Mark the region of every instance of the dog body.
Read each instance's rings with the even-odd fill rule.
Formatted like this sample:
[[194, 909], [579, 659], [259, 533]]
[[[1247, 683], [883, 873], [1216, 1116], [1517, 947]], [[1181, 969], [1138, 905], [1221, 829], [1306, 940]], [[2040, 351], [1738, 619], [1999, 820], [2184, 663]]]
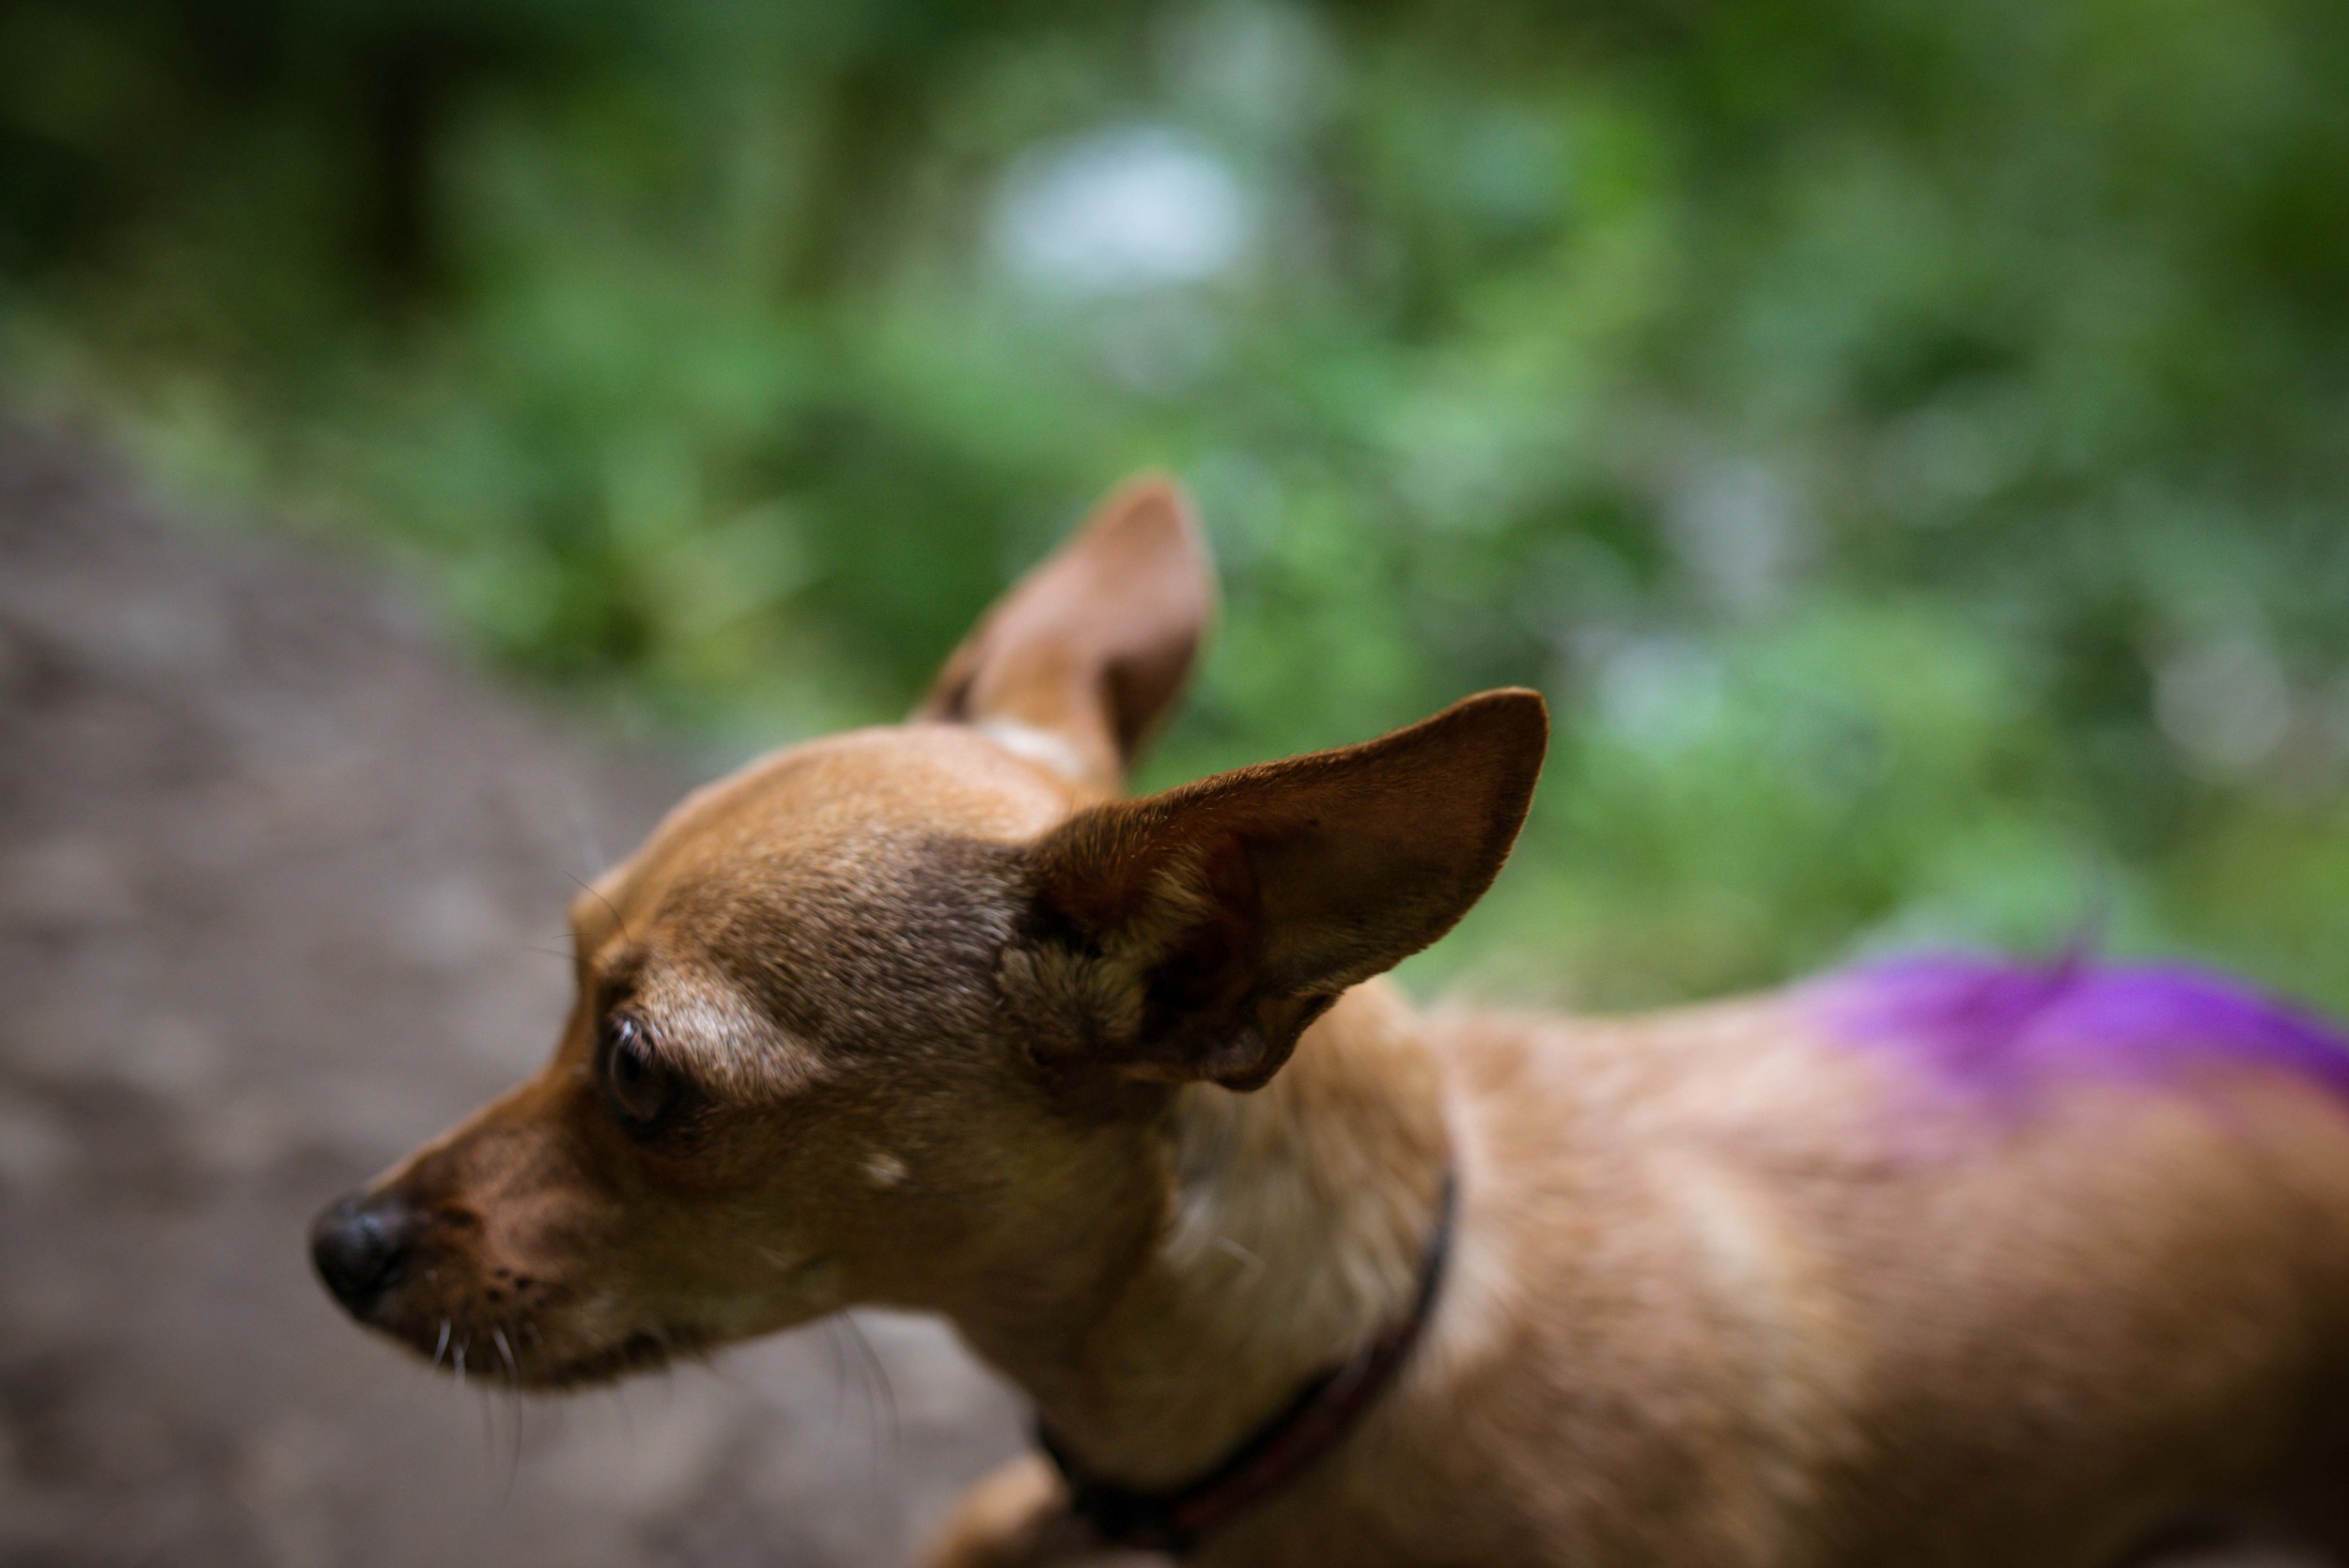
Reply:
[[[566, 1387], [865, 1301], [938, 1312], [1032, 1398], [1063, 1449], [1124, 1486], [1171, 1488], [1209, 1467], [1301, 1386], [1409, 1312], [1450, 1181], [1458, 1198], [1442, 1286], [1411, 1356], [1356, 1426], [1280, 1490], [1198, 1544], [1203, 1564], [2112, 1564], [2166, 1529], [2239, 1515], [2349, 1554], [2349, 1056], [2318, 1027], [2221, 983], [2182, 973], [1949, 963], [1881, 967], [1765, 997], [1616, 1022], [1415, 1010], [1376, 974], [1442, 933], [1490, 883], [1524, 815], [1547, 729], [1531, 693], [1491, 693], [1384, 739], [1122, 801], [1117, 779], [1177, 691], [1211, 600], [1195, 536], [1171, 489], [1139, 485], [1009, 597], [950, 661], [918, 722], [797, 747], [694, 796], [574, 907], [581, 997], [549, 1068], [320, 1219], [319, 1268], [353, 1314], [438, 1359], [455, 1346], [534, 1387]], [[1051, 1467], [1029, 1458], [978, 1486], [938, 1536], [937, 1568], [1076, 1560], [1097, 1549]]]
[[[2338, 1551], [2349, 1547], [2341, 1464], [2349, 1452], [2349, 1116], [2288, 1069], [2226, 1069], [2163, 1087], [2094, 1078], [2030, 1084], [2028, 1103], [1967, 1094], [1821, 1026], [1822, 998], [1803, 990], [1631, 1020], [1593, 1022], [1468, 1014], [1422, 1017], [1375, 986], [1311, 1032], [1280, 1079], [1245, 1101], [1204, 1092], [1177, 1115], [1176, 1141], [1259, 1152], [1221, 1167], [1231, 1193], [1196, 1197], [1187, 1219], [1243, 1239], [1248, 1255], [1185, 1257], [1128, 1343], [1089, 1347], [1106, 1364], [1147, 1366], [1116, 1473], [1168, 1482], [1199, 1469], [1289, 1386], [1399, 1308], [1408, 1277], [1389, 1238], [1423, 1234], [1429, 1162], [1449, 1146], [1464, 1203], [1444, 1305], [1410, 1371], [1348, 1441], [1289, 1489], [1202, 1546], [1201, 1563], [2108, 1564], [2182, 1523], [2267, 1521]], [[1027, 1562], [1066, 1501], [1049, 1467], [1023, 1463], [974, 1498], [939, 1562]], [[1308, 1330], [1295, 1305], [1344, 1278], [1377, 1279], [1358, 1309]], [[1202, 1380], [1283, 1330], [1285, 1376]], [[1361, 1171], [1417, 1171], [1423, 1182], [1361, 1184]], [[1174, 1440], [1186, 1401], [1211, 1409]], [[1330, 1255], [1358, 1236], [1355, 1265]]]

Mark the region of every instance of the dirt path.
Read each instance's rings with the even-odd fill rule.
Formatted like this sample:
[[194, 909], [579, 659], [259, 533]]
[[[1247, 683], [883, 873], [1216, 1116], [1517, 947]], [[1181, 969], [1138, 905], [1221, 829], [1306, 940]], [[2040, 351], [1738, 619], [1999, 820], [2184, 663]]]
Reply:
[[76, 444], [0, 422], [0, 1563], [37, 1565], [894, 1564], [951, 1489], [1019, 1443], [1016, 1411], [935, 1327], [899, 1319], [863, 1320], [894, 1392], [894, 1421], [855, 1345], [808, 1332], [724, 1357], [715, 1369], [559, 1406], [517, 1411], [422, 1372], [339, 1320], [307, 1273], [303, 1231], [318, 1204], [536, 1063], [565, 1000], [558, 913], [594, 843], [629, 844], [686, 781], [670, 768], [614, 754], [464, 674], [355, 574], [273, 549], [163, 528], [118, 474]]

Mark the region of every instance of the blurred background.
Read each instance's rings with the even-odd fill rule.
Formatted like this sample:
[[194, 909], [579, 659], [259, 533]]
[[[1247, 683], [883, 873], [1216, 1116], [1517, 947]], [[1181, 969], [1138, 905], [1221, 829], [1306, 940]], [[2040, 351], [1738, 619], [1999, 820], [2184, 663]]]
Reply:
[[1162, 463], [1195, 488], [1231, 586], [1226, 629], [1148, 782], [1370, 734], [1492, 682], [1539, 685], [1566, 720], [1539, 812], [1507, 886], [1443, 960], [1612, 1006], [1767, 981], [1865, 944], [1951, 937], [2047, 946], [2091, 925], [2116, 948], [2193, 948], [2341, 1006], [2349, 998], [2349, 27], [2332, 0], [1657, 0], [1486, 6], [668, 1], [284, 0], [235, 5], [13, 0], [0, 13], [0, 313], [14, 397], [100, 408], [171, 484], [381, 553], [490, 660], [726, 760], [776, 739], [900, 712], [974, 612], [1120, 474]]
[[[147, 1152], [176, 1117], [212, 1126], [188, 1157], [277, 1223], [532, 1060], [559, 1006], [559, 963], [535, 956], [575, 875], [625, 846], [676, 785], [784, 739], [899, 714], [984, 603], [1130, 470], [1171, 467], [1197, 495], [1230, 595], [1193, 698], [1142, 784], [1370, 735], [1501, 681], [1543, 688], [1561, 726], [1534, 817], [1504, 881], [1456, 937], [1406, 971], [1417, 987], [1612, 1008], [1767, 983], [1876, 947], [1942, 941], [2193, 954], [2349, 1010], [2349, 10], [2333, 0], [1625, 0], [1606, 4], [744, 0], [0, 0], [0, 399], [15, 411], [0, 473], [13, 628], [8, 952], [47, 1001], [0, 1024], [0, 1166], [23, 1225], [98, 1138]], [[750, 1360], [753, 1393], [704, 1394], [703, 1466], [641, 1519], [737, 1499], [740, 1529], [625, 1538], [668, 1560], [861, 1560], [906, 1529], [917, 1457], [874, 1461], [866, 1523], [818, 1529], [708, 1458], [798, 1408], [790, 1350]], [[937, 1440], [964, 1467], [1017, 1440], [992, 1393], [936, 1372]], [[53, 1358], [0, 1386], [31, 1453], [85, 1385]], [[304, 1298], [283, 1332], [319, 1337], [283, 1397], [303, 1401], [362, 1354]], [[347, 1537], [269, 1527], [221, 1560], [360, 1561]], [[96, 1264], [58, 1266], [43, 1334], [88, 1322]], [[285, 847], [288, 799], [319, 811], [309, 849]], [[219, 1485], [272, 1475], [343, 1472], [262, 1456]], [[592, 1464], [570, 1506], [624, 1506]], [[490, 999], [454, 1018], [448, 965]], [[219, 800], [244, 801], [248, 839], [222, 838]], [[268, 1452], [321, 1453], [320, 1425]]]

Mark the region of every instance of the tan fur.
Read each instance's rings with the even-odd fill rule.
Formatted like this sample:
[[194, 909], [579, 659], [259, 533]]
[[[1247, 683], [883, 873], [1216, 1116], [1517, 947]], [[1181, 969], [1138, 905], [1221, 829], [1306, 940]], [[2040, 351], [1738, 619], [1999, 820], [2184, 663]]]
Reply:
[[[1541, 744], [1537, 703], [1487, 697], [1369, 746], [1240, 772], [1137, 803], [1111, 800], [1116, 775], [1172, 699], [1212, 599], [1183, 504], [1161, 481], [1127, 491], [958, 651], [918, 722], [797, 747], [688, 799], [635, 856], [575, 902], [581, 1000], [545, 1072], [389, 1172], [371, 1191], [427, 1215], [402, 1279], [367, 1321], [430, 1355], [450, 1336], [534, 1386], [563, 1387], [870, 1301], [943, 1312], [1096, 1471], [1140, 1487], [1175, 1483], [1211, 1462], [1315, 1373], [1397, 1319], [1411, 1297], [1447, 1164], [1461, 1190], [1455, 1258], [1426, 1337], [1361, 1427], [1290, 1486], [1204, 1543], [1204, 1564], [1933, 1565], [2096, 1568], [2176, 1522], [2238, 1514], [2349, 1549], [2349, 1113], [2303, 1084], [2247, 1068], [2175, 1089], [2088, 1081], [2055, 1087], [2013, 1119], [1921, 1093], [1893, 1063], [1823, 1038], [1797, 1001], [1769, 996], [1625, 1021], [1419, 1011], [1372, 973], [1439, 935], [1484, 891], [1521, 817]], [[1026, 1458], [975, 1490], [938, 1534], [933, 1568], [1080, 1561], [1093, 1550], [1042, 1462]], [[609, 1105], [596, 1040], [622, 1009], [699, 1098], [675, 1131], [632, 1137]]]

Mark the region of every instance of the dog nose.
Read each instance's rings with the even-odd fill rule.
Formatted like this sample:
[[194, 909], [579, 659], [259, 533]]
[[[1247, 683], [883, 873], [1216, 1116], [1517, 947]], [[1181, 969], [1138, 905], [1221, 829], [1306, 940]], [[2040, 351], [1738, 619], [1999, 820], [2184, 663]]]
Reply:
[[365, 1316], [400, 1274], [409, 1253], [414, 1228], [413, 1210], [397, 1194], [350, 1194], [325, 1209], [313, 1225], [310, 1240], [311, 1258], [318, 1274], [334, 1297], [355, 1316]]

